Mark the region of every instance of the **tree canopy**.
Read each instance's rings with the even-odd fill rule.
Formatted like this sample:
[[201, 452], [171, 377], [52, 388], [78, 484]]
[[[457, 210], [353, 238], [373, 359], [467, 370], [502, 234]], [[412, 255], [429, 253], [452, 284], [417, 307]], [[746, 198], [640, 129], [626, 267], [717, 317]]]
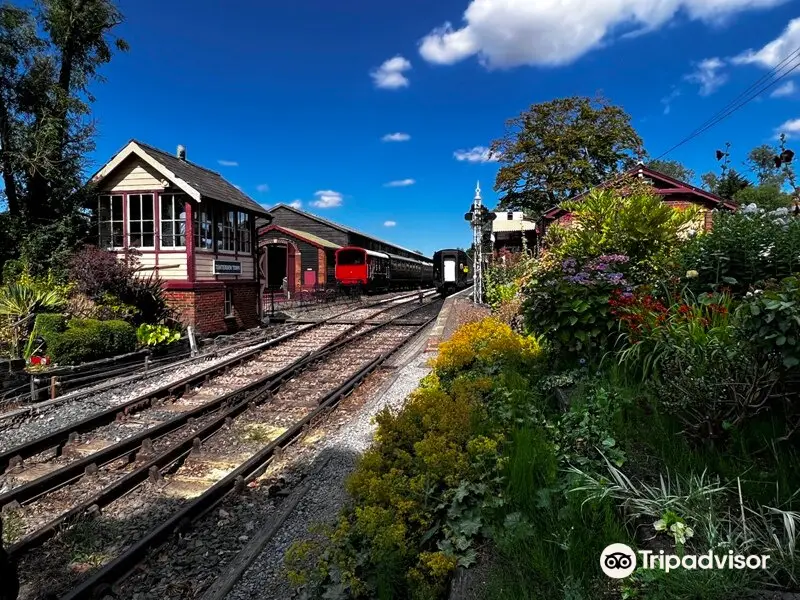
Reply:
[[678, 161], [672, 160], [653, 160], [648, 163], [647, 166], [652, 169], [666, 175], [687, 183], [690, 183], [696, 177], [694, 171], [688, 168]]
[[80, 240], [85, 223], [80, 211], [84, 200], [83, 172], [86, 156], [93, 148], [94, 127], [90, 118], [91, 84], [99, 78], [98, 69], [111, 60], [114, 49], [127, 49], [124, 41], [112, 38], [111, 32], [123, 19], [112, 0], [37, 0], [32, 7], [21, 8], [5, 3], [0, 5], [0, 172], [3, 181], [2, 200], [7, 212], [0, 214], [0, 230], [8, 233], [0, 242], [0, 262], [23, 255], [33, 268], [46, 268], [52, 264], [64, 264], [64, 255], [72, 250]]
[[600, 95], [593, 99], [586, 97], [567, 97], [533, 105], [527, 110], [507, 122], [504, 136], [492, 143], [491, 149], [501, 163], [494, 190], [502, 194], [498, 209], [519, 208], [536, 217], [546, 210], [584, 192], [633, 165], [645, 155], [641, 139], [631, 124], [631, 118], [622, 108], [612, 105]]

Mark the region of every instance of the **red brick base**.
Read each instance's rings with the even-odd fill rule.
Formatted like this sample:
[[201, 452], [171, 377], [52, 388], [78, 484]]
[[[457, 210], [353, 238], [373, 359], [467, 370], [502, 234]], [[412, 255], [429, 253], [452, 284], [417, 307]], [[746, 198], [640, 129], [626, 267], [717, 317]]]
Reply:
[[[168, 302], [179, 314], [179, 318], [184, 325], [193, 325], [200, 334], [207, 335], [232, 332], [259, 326], [258, 303], [258, 284], [254, 282], [233, 282], [214, 282], [190, 284], [174, 282], [167, 282], [165, 292]], [[228, 288], [232, 293], [233, 315], [225, 316], [225, 299]]]

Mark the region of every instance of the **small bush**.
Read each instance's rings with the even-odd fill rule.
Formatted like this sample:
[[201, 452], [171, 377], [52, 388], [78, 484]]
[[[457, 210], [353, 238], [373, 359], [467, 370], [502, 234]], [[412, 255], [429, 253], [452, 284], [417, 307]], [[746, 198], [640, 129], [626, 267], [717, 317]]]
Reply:
[[443, 378], [452, 377], [464, 370], [471, 369], [486, 373], [496, 372], [500, 364], [520, 367], [523, 371], [536, 365], [542, 356], [542, 349], [536, 338], [520, 336], [513, 331], [510, 326], [493, 318], [486, 318], [481, 321], [463, 326], [455, 332], [450, 340], [441, 344], [438, 356], [433, 362], [433, 366], [439, 376]]
[[48, 345], [48, 353], [52, 360], [61, 365], [77, 364], [128, 353], [135, 351], [137, 341], [136, 330], [129, 324], [123, 321], [99, 321], [88, 319], [74, 319], [69, 322], [67, 329], [63, 333], [52, 335]]
[[167, 346], [180, 340], [181, 334], [179, 330], [174, 330], [164, 325], [159, 325], [141, 324], [137, 330], [137, 337], [140, 344], [144, 346], [154, 347], [161, 346]]

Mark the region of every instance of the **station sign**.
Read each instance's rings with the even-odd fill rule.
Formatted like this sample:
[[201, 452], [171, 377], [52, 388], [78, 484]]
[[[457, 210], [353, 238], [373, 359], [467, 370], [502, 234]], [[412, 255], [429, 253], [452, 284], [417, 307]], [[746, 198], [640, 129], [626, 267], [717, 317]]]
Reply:
[[214, 260], [214, 274], [223, 275], [240, 275], [242, 271], [241, 261]]

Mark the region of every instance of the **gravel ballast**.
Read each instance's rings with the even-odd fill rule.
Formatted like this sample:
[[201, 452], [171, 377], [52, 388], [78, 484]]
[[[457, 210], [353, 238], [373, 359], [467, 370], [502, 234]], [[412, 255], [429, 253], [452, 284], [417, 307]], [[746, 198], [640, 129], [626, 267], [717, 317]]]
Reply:
[[284, 555], [293, 542], [305, 539], [309, 534], [309, 529], [320, 523], [331, 523], [335, 518], [348, 498], [343, 484], [346, 478], [353, 470], [360, 455], [371, 445], [375, 429], [372, 418], [385, 407], [396, 409], [401, 407], [410, 393], [417, 388], [420, 381], [430, 370], [426, 363], [429, 357], [421, 352], [426, 340], [422, 337], [416, 340], [391, 363], [398, 368], [396, 378], [385, 391], [369, 399], [358, 412], [321, 446], [315, 462], [329, 459], [327, 465], [310, 483], [310, 488], [281, 528], [265, 547], [263, 551], [228, 595], [229, 600], [290, 597], [291, 588], [283, 573]]
[[[87, 397], [80, 397], [75, 400], [67, 399], [44, 410], [40, 413], [31, 415], [22, 422], [5, 428], [0, 435], [0, 452], [4, 452], [77, 422], [91, 415], [125, 403], [142, 394], [162, 388], [166, 384], [200, 372], [216, 364], [247, 352], [249, 347], [229, 350], [220, 349], [214, 358], [201, 355], [193, 362], [176, 367], [175, 369], [144, 376], [108, 389], [102, 389]], [[264, 342], [289, 332], [296, 328], [284, 326], [267, 330], [260, 342]]]

